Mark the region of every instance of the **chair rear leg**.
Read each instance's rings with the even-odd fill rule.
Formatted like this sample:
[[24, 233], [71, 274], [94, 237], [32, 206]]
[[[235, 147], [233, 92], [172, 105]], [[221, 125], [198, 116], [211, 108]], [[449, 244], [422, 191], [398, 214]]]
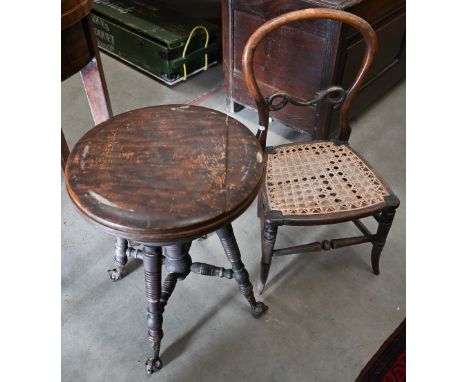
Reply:
[[380, 273], [379, 264], [381, 253], [384, 247], [386, 240], [388, 234], [392, 224], [394, 218], [395, 212], [395, 208], [390, 208], [392, 209], [387, 209], [382, 212], [379, 218], [379, 223], [377, 231], [375, 240], [373, 241], [373, 245], [371, 255], [371, 261], [374, 274], [379, 275]]
[[277, 234], [278, 226], [264, 221], [263, 227], [262, 238], [262, 255], [260, 267], [260, 278], [257, 287], [257, 293], [261, 295], [267, 280], [272, 260], [273, 252]]

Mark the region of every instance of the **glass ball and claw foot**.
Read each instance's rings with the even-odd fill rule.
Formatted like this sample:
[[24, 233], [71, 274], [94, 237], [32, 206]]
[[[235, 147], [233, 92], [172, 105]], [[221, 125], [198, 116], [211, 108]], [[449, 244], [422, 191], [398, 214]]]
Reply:
[[[243, 264], [231, 222], [246, 210], [255, 198], [261, 185], [263, 170], [263, 155], [261, 147], [254, 135], [241, 123], [220, 112], [201, 107], [184, 105], [167, 105], [140, 109], [121, 114], [95, 127], [82, 137], [71, 152], [65, 172], [67, 190], [72, 201], [81, 213], [99, 227], [116, 237], [114, 261], [116, 267], [108, 272], [113, 281], [121, 280], [128, 257], [143, 260], [144, 274], [148, 307], [147, 314], [148, 337], [154, 352], [145, 364], [149, 374], [161, 369], [160, 347], [163, 336], [163, 313], [177, 282], [183, 280], [191, 273], [234, 280], [249, 304], [253, 317], [260, 317], [268, 307], [255, 299], [248, 272]], [[230, 265], [228, 268], [192, 261], [189, 251], [193, 241], [215, 231], [221, 242]], [[168, 275], [162, 281], [163, 263]]]

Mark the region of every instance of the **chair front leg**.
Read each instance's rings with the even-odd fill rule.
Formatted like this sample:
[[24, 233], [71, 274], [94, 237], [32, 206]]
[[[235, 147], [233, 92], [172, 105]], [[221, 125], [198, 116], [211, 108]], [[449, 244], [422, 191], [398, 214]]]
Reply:
[[374, 274], [379, 275], [380, 273], [379, 264], [381, 253], [383, 249], [390, 229], [395, 215], [395, 208], [390, 208], [392, 209], [387, 209], [382, 212], [379, 218], [379, 223], [375, 239], [372, 243], [373, 245], [371, 255], [371, 261]]
[[273, 255], [274, 246], [276, 239], [278, 228], [278, 226], [268, 222], [263, 221], [262, 238], [262, 255], [260, 267], [260, 278], [257, 287], [257, 292], [260, 296], [262, 293], [268, 277]]

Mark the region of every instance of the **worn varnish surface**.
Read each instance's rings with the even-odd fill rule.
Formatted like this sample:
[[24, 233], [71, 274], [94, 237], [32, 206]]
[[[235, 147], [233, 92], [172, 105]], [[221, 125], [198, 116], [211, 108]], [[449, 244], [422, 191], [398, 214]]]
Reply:
[[71, 198], [79, 210], [111, 233], [142, 242], [163, 242], [183, 238], [194, 237], [221, 227], [244, 211], [255, 197], [259, 187], [263, 171], [261, 147], [254, 136], [244, 125], [222, 113], [202, 107], [183, 105], [165, 105], [131, 111], [117, 116], [93, 128], [79, 141], [70, 154], [66, 169], [66, 185]]

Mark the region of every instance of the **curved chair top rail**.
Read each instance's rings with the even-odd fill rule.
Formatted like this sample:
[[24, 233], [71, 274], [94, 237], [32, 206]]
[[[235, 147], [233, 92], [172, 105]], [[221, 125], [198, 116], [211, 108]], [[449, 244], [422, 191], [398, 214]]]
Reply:
[[[347, 12], [332, 9], [310, 8], [286, 13], [268, 21], [258, 28], [249, 38], [244, 49], [242, 62], [246, 85], [250, 94], [254, 99], [257, 106], [259, 117], [259, 128], [257, 136], [263, 148], [265, 148], [269, 117], [269, 110], [277, 110], [289, 102], [298, 105], [312, 105], [325, 98], [332, 103], [342, 103], [340, 115], [340, 129], [339, 140], [348, 141], [351, 131], [349, 124], [348, 115], [351, 104], [358, 90], [362, 84], [365, 76], [370, 67], [377, 48], [377, 37], [371, 26], [363, 19]], [[332, 87], [318, 92], [316, 99], [309, 101], [304, 101], [284, 93], [277, 93], [265, 99], [262, 94], [256, 81], [253, 66], [253, 59], [256, 48], [268, 34], [284, 25], [294, 22], [309, 19], [329, 19], [339, 21], [349, 25], [357, 29], [363, 37], [366, 45], [366, 50], [359, 70], [351, 87], [345, 93], [342, 88]], [[276, 104], [272, 103], [276, 99], [281, 99]], [[340, 93], [341, 89], [341, 94], [333, 96], [333, 94]]]

